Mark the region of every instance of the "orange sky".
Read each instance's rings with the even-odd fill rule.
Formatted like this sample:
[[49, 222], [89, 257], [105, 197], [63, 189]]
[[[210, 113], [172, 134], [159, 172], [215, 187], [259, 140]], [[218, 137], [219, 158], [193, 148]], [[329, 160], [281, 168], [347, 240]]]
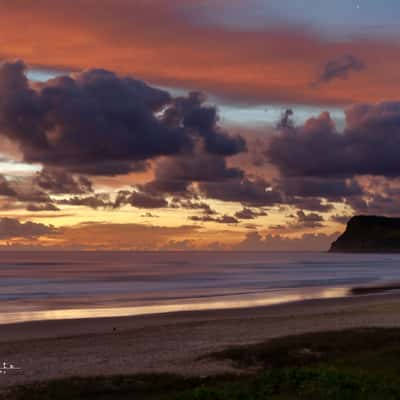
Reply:
[[[77, 69], [99, 67], [135, 75], [155, 83], [184, 88], [195, 88], [240, 102], [257, 103], [316, 104], [346, 104], [354, 102], [372, 102], [396, 98], [398, 90], [400, 55], [398, 43], [388, 38], [364, 38], [359, 37], [332, 39], [304, 26], [269, 25], [262, 29], [228, 28], [200, 23], [194, 11], [190, 14], [190, 2], [186, 2], [185, 7], [178, 1], [79, 0], [72, 2], [59, 1], [56, 8], [51, 0], [40, 0], [28, 4], [21, 0], [1, 1], [2, 12], [0, 18], [2, 33], [0, 40], [1, 51], [3, 58], [20, 58], [31, 65]], [[351, 54], [362, 59], [368, 67], [362, 74], [356, 75], [350, 80], [337, 81], [315, 88], [310, 87], [325, 62], [345, 54]]]

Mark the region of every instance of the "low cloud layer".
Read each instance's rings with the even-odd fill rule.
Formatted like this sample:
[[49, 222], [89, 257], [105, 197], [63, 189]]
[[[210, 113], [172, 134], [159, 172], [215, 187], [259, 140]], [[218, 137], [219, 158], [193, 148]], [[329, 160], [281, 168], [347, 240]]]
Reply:
[[0, 218], [0, 240], [17, 239], [32, 239], [56, 233], [56, 229], [54, 227], [39, 223], [29, 222], [23, 223], [16, 219], [8, 218]]
[[223, 182], [215, 182], [203, 183], [199, 185], [201, 191], [206, 197], [227, 202], [235, 202], [252, 207], [261, 207], [272, 206], [281, 203], [282, 201], [281, 193], [272, 188], [270, 183], [261, 178], [253, 179], [243, 178], [245, 179], [234, 179]]
[[86, 176], [75, 176], [61, 169], [54, 169], [44, 168], [39, 172], [38, 172], [34, 178], [34, 183], [42, 189], [52, 194], [85, 194], [93, 191], [92, 183]]
[[258, 231], [253, 231], [248, 233], [245, 239], [235, 247], [236, 249], [250, 251], [327, 251], [330, 247], [331, 243], [339, 237], [339, 233], [335, 233], [331, 235], [323, 234], [305, 234], [298, 238], [290, 238], [279, 235], [272, 235], [268, 234], [263, 237]]

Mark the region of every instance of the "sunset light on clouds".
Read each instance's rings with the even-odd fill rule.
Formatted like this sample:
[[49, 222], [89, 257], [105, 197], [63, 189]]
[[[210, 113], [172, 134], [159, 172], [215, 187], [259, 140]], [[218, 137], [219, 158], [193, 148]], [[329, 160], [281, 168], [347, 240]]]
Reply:
[[7, 249], [238, 250], [325, 250], [354, 213], [396, 215], [399, 209], [400, 143], [400, 45], [396, 37], [400, 29], [392, 11], [400, 7], [396, 1], [385, 1], [393, 7], [377, 7], [378, 2], [326, 1], [151, 0], [77, 0], [73, 2], [42, 0], [33, 2], [0, 0], [1, 49], [0, 84], [0, 244]]

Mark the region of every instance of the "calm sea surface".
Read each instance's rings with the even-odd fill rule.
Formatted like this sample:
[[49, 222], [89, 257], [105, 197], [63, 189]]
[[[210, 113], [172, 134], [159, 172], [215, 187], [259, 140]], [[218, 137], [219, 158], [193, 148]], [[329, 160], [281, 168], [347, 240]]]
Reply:
[[109, 316], [119, 316], [188, 310], [242, 307], [273, 304], [313, 298], [346, 296], [349, 288], [357, 285], [400, 280], [400, 255], [346, 255], [319, 253], [226, 253], [219, 252], [201, 253], [190, 252], [176, 253], [102, 252], [58, 252], [14, 253], [2, 252], [0, 256], [0, 323], [8, 323], [33, 320]]

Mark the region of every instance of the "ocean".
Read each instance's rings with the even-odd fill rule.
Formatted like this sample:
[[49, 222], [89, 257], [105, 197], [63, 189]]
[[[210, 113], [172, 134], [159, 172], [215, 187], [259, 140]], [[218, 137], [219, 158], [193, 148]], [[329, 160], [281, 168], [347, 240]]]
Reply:
[[293, 253], [255, 252], [21, 252], [1, 252], [0, 257], [0, 324], [40, 320], [122, 316], [184, 311], [259, 306], [310, 299], [347, 296], [350, 288], [359, 285], [400, 281], [400, 254], [373, 255], [367, 254]]

